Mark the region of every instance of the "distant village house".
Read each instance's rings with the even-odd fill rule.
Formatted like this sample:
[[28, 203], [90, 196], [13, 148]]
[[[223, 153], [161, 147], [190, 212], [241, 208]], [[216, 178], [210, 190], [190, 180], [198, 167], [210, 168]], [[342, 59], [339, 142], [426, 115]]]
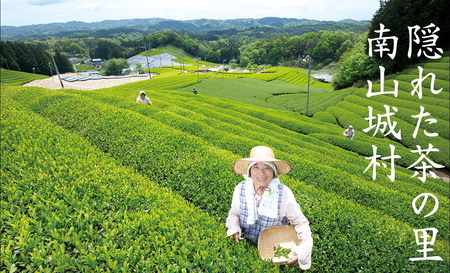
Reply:
[[91, 59], [90, 64], [90, 65], [98, 67], [100, 67], [103, 61], [101, 58], [93, 58], [95, 59]]

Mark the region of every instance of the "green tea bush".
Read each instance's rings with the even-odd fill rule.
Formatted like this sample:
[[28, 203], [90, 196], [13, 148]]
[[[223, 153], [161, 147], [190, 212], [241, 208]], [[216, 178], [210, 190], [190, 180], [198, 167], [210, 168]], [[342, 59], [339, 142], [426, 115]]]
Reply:
[[426, 109], [426, 111], [431, 113], [433, 117], [449, 121], [450, 117], [450, 110], [448, 106], [450, 102], [442, 98], [437, 98], [423, 97], [422, 100], [411, 100], [410, 97], [396, 98], [392, 96], [380, 95], [374, 96], [367, 98], [364, 91], [355, 92], [355, 96], [356, 96], [372, 101], [374, 105], [381, 103], [391, 106], [405, 108], [416, 111], [422, 106]]
[[36, 80], [44, 79], [48, 78], [48, 76], [39, 74], [35, 74], [31, 73], [17, 71], [0, 68], [0, 81], [2, 85], [15, 86], [19, 86], [26, 83]]
[[[442, 92], [444, 92], [444, 94], [449, 92], [449, 81], [447, 80], [442, 80], [438, 78], [436, 78], [433, 85], [434, 89], [434, 90], [438, 90], [442, 88]], [[405, 81], [406, 82], [410, 82], [410, 83], [418, 79], [418, 75], [402, 74], [394, 77], [395, 80]], [[422, 82], [422, 86], [429, 89], [431, 88], [431, 78], [429, 77]], [[423, 78], [426, 75], [428, 70], [423, 71]], [[411, 90], [413, 89], [412, 87]]]
[[[255, 249], [244, 244], [234, 245], [224, 237], [225, 230], [216, 227], [224, 224], [234, 186], [242, 179], [231, 173], [231, 163], [238, 158], [247, 157], [249, 149], [256, 144], [272, 146], [277, 156], [292, 163], [294, 171], [281, 180], [292, 189], [311, 225], [315, 243], [312, 272], [356, 272], [360, 271], [401, 272], [446, 272], [449, 266], [448, 225], [448, 183], [429, 178], [426, 183], [411, 177], [412, 172], [396, 165], [396, 181], [387, 180], [388, 169], [378, 169], [377, 181], [373, 181], [368, 173], [362, 174], [369, 161], [357, 154], [371, 154], [370, 146], [375, 143], [383, 154], [392, 141], [370, 137], [360, 132], [354, 140], [343, 138], [341, 127], [286, 112], [272, 111], [215, 98], [162, 90], [196, 81], [197, 76], [183, 75], [180, 81], [173, 77], [145, 81], [137, 90], [133, 84], [102, 91], [60, 90], [56, 91], [37, 88], [9, 88], [1, 94], [24, 105], [13, 105], [11, 112], [17, 111], [7, 128], [13, 128], [12, 121], [26, 119], [42, 131], [27, 134], [22, 138], [47, 140], [37, 148], [14, 151], [19, 143], [13, 129], [6, 134], [16, 140], [4, 144], [2, 132], [2, 146], [9, 147], [14, 159], [2, 165], [2, 178], [11, 176], [9, 171], [19, 169], [17, 177], [40, 177], [41, 169], [28, 167], [50, 161], [51, 165], [43, 165], [42, 172], [50, 171], [49, 181], [64, 181], [64, 174], [72, 177], [70, 185], [77, 185], [79, 176], [86, 183], [67, 194], [59, 194], [59, 188], [40, 187], [56, 193], [56, 197], [34, 198], [48, 207], [47, 199], [62, 208], [46, 215], [63, 219], [66, 214], [80, 220], [82, 227], [66, 233], [91, 243], [87, 250], [80, 245], [65, 247], [52, 243], [62, 238], [58, 233], [58, 220], [51, 221], [51, 244], [36, 247], [51, 252], [53, 244], [64, 253], [57, 267], [46, 260], [56, 260], [53, 256], [34, 254], [27, 256], [48, 265], [40, 271], [152, 271], [247, 272], [251, 268], [257, 272], [278, 271], [299, 271], [262, 263], [256, 256]], [[432, 254], [444, 257], [442, 262], [411, 262], [408, 258], [420, 256], [412, 229], [431, 226], [440, 229]], [[440, 201], [439, 212], [427, 219], [413, 213], [411, 199], [423, 192], [433, 192]], [[95, 152], [78, 148], [59, 134], [60, 129], [76, 142], [94, 146], [105, 164], [96, 163]], [[138, 89], [146, 90], [156, 102], [153, 107], [133, 103]], [[58, 150], [39, 161], [27, 152], [50, 149], [56, 138]], [[18, 256], [16, 247], [7, 247], [2, 257], [8, 262]], [[24, 232], [18, 234], [35, 242], [48, 236]], [[61, 199], [77, 205], [75, 213], [62, 207]], [[33, 118], [36, 114], [16, 110], [26, 106], [47, 119]], [[88, 160], [69, 154], [74, 150], [83, 150]], [[45, 227], [47, 218], [39, 217], [31, 222]], [[95, 171], [78, 165], [79, 161], [95, 165]], [[189, 239], [190, 227], [203, 231]], [[179, 214], [183, 223], [172, 223], [168, 220]], [[109, 209], [98, 214], [89, 213], [96, 207]], [[33, 98], [25, 99], [21, 94], [33, 91]], [[75, 161], [67, 168], [56, 162]], [[92, 174], [94, 187], [84, 174]], [[34, 127], [20, 121], [24, 130]], [[172, 190], [167, 190], [153, 184], [149, 179]], [[54, 125], [59, 125], [78, 135], [71, 134]], [[102, 217], [110, 217], [115, 221], [110, 224]], [[8, 197], [20, 191], [8, 190]], [[28, 216], [20, 217], [20, 221], [27, 223]], [[153, 234], [150, 243], [144, 234]], [[134, 198], [134, 191], [138, 192], [142, 198]], [[121, 213], [114, 207], [116, 198]], [[74, 254], [81, 259], [72, 262]], [[406, 152], [396, 143], [399, 152]], [[23, 209], [27, 210], [25, 203], [19, 203]], [[92, 206], [92, 199], [100, 200]], [[84, 189], [87, 197], [80, 196]], [[70, 267], [78, 262], [79, 268]], [[359, 128], [367, 127], [366, 121]], [[203, 225], [194, 221], [210, 223]], [[199, 245], [201, 239], [208, 241]], [[114, 230], [113, 235], [106, 231]]]
[[[151, 79], [142, 81], [134, 82], [132, 86], [136, 90], [142, 89], [146, 90], [155, 89], [179, 88], [191, 85], [197, 83], [198, 79], [196, 75], [190, 74], [177, 75], [175, 74], [171, 74], [163, 77], [155, 77]], [[131, 86], [129, 84], [123, 86]]]
[[[360, 106], [369, 106], [382, 112], [386, 112], [384, 105], [387, 105], [391, 107], [395, 107], [399, 110], [395, 113], [395, 117], [407, 122], [415, 127], [418, 122], [418, 118], [412, 117], [420, 113], [420, 105], [414, 105], [418, 108], [412, 109], [411, 105], [407, 108], [400, 105], [409, 106], [407, 101], [394, 101], [391, 97], [392, 103], [387, 104], [375, 101], [354, 95], [349, 95], [344, 100]], [[420, 124], [420, 128], [428, 131], [429, 132], [434, 132], [438, 133], [441, 137], [449, 139], [450, 137], [450, 125], [448, 121], [449, 117], [445, 113], [449, 114], [449, 109], [433, 106], [426, 106], [424, 112], [429, 112], [430, 116], [426, 117], [426, 119], [431, 118], [435, 119], [437, 123], [431, 123], [425, 122], [425, 117]], [[441, 116], [447, 119], [445, 120], [441, 119], [436, 116]], [[440, 112], [445, 114], [443, 115], [439, 115]], [[414, 104], [413, 102], [408, 103], [410, 104]], [[433, 113], [437, 113], [436, 115]]]
[[334, 124], [337, 122], [336, 118], [331, 114], [329, 112], [321, 111], [317, 111], [313, 116], [313, 118], [317, 119], [321, 121], [329, 123]]
[[[437, 79], [449, 82], [449, 71], [448, 62], [447, 65], [446, 69], [440, 69], [430, 68], [424, 69], [422, 77], [423, 76], [424, 78], [427, 74], [431, 73], [434, 74]], [[407, 69], [403, 71], [402, 70], [402, 74], [411, 75], [417, 75], [416, 78], [418, 78], [419, 72], [418, 66], [417, 68]]]
[[[448, 108], [450, 94], [441, 92], [438, 94], [432, 94], [429, 89], [424, 88], [423, 93], [427, 95], [419, 99], [417, 95], [413, 96], [412, 97], [411, 92], [412, 88], [407, 92], [400, 90], [405, 87], [401, 87], [402, 83], [407, 83], [399, 80], [399, 88], [397, 99], [391, 95], [378, 95], [370, 97], [371, 100], [383, 102], [389, 102], [392, 98], [394, 103], [398, 99], [405, 100], [423, 105], [439, 106], [440, 107]], [[360, 88], [352, 94], [367, 98], [366, 93], [367, 95], [368, 89]], [[393, 90], [394, 84], [393, 80], [389, 80], [385, 82], [385, 91], [387, 86]], [[374, 88], [378, 88], [379, 91], [379, 85], [374, 85]], [[408, 90], [407, 88], [403, 90]]]
[[348, 95], [353, 92], [354, 88], [348, 88], [350, 89], [345, 89], [331, 92], [328, 94], [326, 94], [330, 96], [323, 96], [323, 98], [319, 100], [316, 99], [313, 103], [309, 104], [311, 105], [308, 111], [309, 116], [310, 115], [317, 112], [318, 111], [324, 111], [329, 107], [333, 106], [338, 102], [342, 100]]
[[258, 79], [266, 81], [271, 81], [276, 79], [277, 78], [277, 74], [272, 72], [273, 73], [257, 73], [248, 75], [247, 77], [252, 78]]
[[[174, 125], [179, 120], [186, 130], [194, 124], [189, 124], [189, 119], [185, 120], [175, 117], [169, 120], [167, 115], [162, 111], [156, 114], [155, 119], [160, 114], [164, 114], [165, 119], [159, 119], [160, 123], [137, 117], [131, 112], [110, 109], [111, 107], [81, 98], [63, 99], [59, 96], [52, 95], [45, 97], [32, 105], [33, 109], [45, 115], [61, 125], [83, 134], [103, 151], [109, 153], [127, 166], [133, 167], [160, 183], [177, 191], [187, 199], [210, 213], [224, 218], [228, 212], [229, 202], [224, 202], [231, 194], [229, 186], [233, 175], [227, 175], [221, 172], [211, 174], [207, 163], [214, 162], [215, 170], [227, 170], [227, 163], [233, 159], [221, 160], [217, 152], [211, 153], [206, 143], [219, 144], [222, 139], [232, 139], [224, 135], [212, 132], [207, 132], [208, 127], [194, 126], [193, 131], [199, 131], [203, 135], [210, 135], [207, 142], [203, 142], [199, 140], [166, 128], [162, 124]], [[404, 221], [408, 222], [410, 218], [404, 216], [409, 209], [409, 199], [422, 190], [415, 187], [410, 187], [411, 192], [406, 193], [394, 192], [383, 185], [372, 182], [368, 173], [364, 182], [350, 174], [338, 173], [330, 164], [324, 165], [318, 164], [309, 160], [318, 156], [308, 156], [306, 151], [295, 151], [295, 147], [289, 147], [289, 154], [280, 153], [294, 165], [310, 168], [310, 172], [300, 172], [296, 178], [329, 190], [369, 207], [375, 208]], [[215, 188], [209, 188], [200, 192], [194, 192], [197, 187], [206, 187], [213, 181], [229, 181], [216, 183]], [[348, 163], [346, 167], [353, 174], [362, 172], [362, 166], [352, 167]], [[244, 149], [247, 151], [259, 142], [243, 141], [249, 145]], [[219, 192], [230, 194], [224, 199], [214, 198]], [[396, 205], [386, 205], [374, 200], [389, 200]], [[196, 171], [192, 172], [185, 163], [196, 165]], [[304, 153], [305, 159], [293, 156], [292, 151], [295, 155]], [[136, 126], [131, 120], [139, 120], [140, 126]], [[62, 110], [68, 114], [60, 120]], [[194, 152], [203, 156], [193, 158]], [[152, 146], [145, 145], [146, 141], [151, 141]], [[145, 124], [146, 130], [138, 129]], [[272, 140], [271, 145], [280, 146]], [[444, 201], [440, 206], [447, 206]], [[334, 181], [341, 181], [337, 185]], [[169, 160], [163, 158], [169, 156]], [[150, 134], [146, 131], [155, 132]], [[172, 140], [169, 145], [168, 139]], [[51, 102], [52, 107], [48, 107]]]
[[428, 63], [424, 63], [417, 65], [427, 69], [432, 69], [447, 70], [449, 69], [448, 62], [447, 63], [429, 62]]
[[20, 109], [16, 104], [2, 110], [2, 151], [6, 152], [2, 157], [1, 234], [2, 242], [0, 267], [2, 271], [37, 272], [168, 272], [182, 271], [215, 272], [257, 271], [277, 271], [277, 268], [261, 260], [255, 249], [245, 244], [235, 244], [223, 236], [222, 223], [202, 212], [169, 190], [162, 188], [131, 170], [120, 166], [111, 158], [90, 145], [85, 139], [70, 133], [34, 114]]
[[[362, 132], [363, 129], [367, 128], [367, 121], [360, 115], [354, 113], [354, 112], [347, 110], [347, 108], [342, 108], [337, 106], [334, 106], [327, 108], [326, 112], [327, 112], [333, 115], [336, 119], [339, 124], [344, 128], [348, 128], [351, 124], [354, 128], [356, 132]], [[376, 137], [383, 137], [383, 133], [378, 132], [373, 136]], [[343, 128], [342, 131], [344, 130]], [[321, 132], [316, 132], [319, 133]]]
[[[431, 138], [427, 136], [420, 132], [419, 133], [416, 138], [413, 137], [413, 133], [415, 129], [415, 126], [392, 115], [391, 120], [393, 122], [397, 122], [395, 130], [396, 132], [401, 130], [401, 140], [397, 140], [402, 143], [407, 147], [411, 149], [417, 149], [417, 145], [420, 145], [423, 149], [428, 148], [428, 144], [432, 142], [435, 148], [439, 149], [439, 152], [431, 153], [427, 155], [437, 163], [449, 167], [450, 165], [450, 153], [449, 149], [448, 140], [440, 136], [435, 137]], [[368, 111], [367, 107], [362, 106], [346, 101], [342, 101], [337, 104], [336, 108], [337, 107], [348, 109], [355, 114], [361, 117], [368, 117]], [[374, 116], [386, 114], [386, 111], [381, 111], [374, 109], [372, 115]], [[373, 129], [366, 134], [373, 134]], [[391, 133], [389, 137], [396, 139]], [[369, 125], [366, 123], [364, 130]]]
[[411, 165], [417, 160], [417, 156], [413, 155], [410, 151], [402, 145], [397, 143], [394, 144], [385, 142], [371, 140], [369, 141], [365, 138], [360, 139], [356, 138], [351, 140], [343, 137], [339, 136], [324, 134], [310, 134], [312, 136], [342, 148], [346, 150], [355, 152], [363, 156], [368, 157], [373, 156], [373, 150], [372, 145], [377, 146], [377, 154], [388, 155], [390, 154], [390, 149], [389, 144], [394, 145], [396, 154], [402, 155], [400, 156], [402, 157], [396, 160], [395, 164], [405, 167], [409, 167]]

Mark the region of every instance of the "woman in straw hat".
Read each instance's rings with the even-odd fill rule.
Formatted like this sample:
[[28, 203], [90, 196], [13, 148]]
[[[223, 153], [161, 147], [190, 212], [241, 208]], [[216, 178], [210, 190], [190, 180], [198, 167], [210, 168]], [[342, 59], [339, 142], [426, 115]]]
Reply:
[[295, 266], [299, 265], [301, 269], [309, 269], [311, 265], [311, 256], [313, 241], [308, 220], [303, 214], [291, 190], [280, 182], [279, 178], [279, 174], [288, 174], [291, 170], [291, 166], [288, 162], [276, 159], [273, 152], [269, 147], [262, 146], [258, 146], [251, 149], [250, 157], [238, 160], [234, 164], [233, 169], [236, 174], [244, 175], [245, 180], [236, 186], [234, 192], [230, 211], [226, 221], [227, 232], [227, 236], [231, 237], [238, 243], [241, 239], [241, 233], [244, 233], [245, 237], [251, 241], [256, 243], [259, 236], [264, 229], [272, 227], [291, 224], [295, 229], [298, 235], [301, 244], [295, 249], [296, 255], [287, 262], [288, 266]]

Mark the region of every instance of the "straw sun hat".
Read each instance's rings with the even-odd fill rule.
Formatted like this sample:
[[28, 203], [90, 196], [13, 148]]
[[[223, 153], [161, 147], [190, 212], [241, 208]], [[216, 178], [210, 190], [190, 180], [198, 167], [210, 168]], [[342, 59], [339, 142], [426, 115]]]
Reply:
[[234, 162], [233, 171], [237, 174], [243, 175], [247, 174], [248, 167], [252, 161], [253, 162], [266, 161], [273, 162], [276, 167], [279, 174], [285, 174], [289, 173], [292, 169], [291, 165], [288, 162], [276, 159], [274, 153], [271, 148], [264, 146], [256, 146], [251, 150], [249, 158], [240, 159]]

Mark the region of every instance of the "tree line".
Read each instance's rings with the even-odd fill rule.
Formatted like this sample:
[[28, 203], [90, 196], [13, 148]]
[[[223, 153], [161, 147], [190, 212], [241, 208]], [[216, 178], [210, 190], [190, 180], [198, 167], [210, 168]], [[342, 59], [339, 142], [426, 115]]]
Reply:
[[39, 74], [50, 75], [56, 74], [54, 65], [51, 54], [53, 54], [53, 58], [57, 66], [60, 73], [75, 72], [72, 64], [68, 59], [66, 55], [57, 48], [51, 53], [48, 52], [39, 48], [34, 44], [17, 41], [15, 42], [8, 42], [0, 41], [0, 62], [2, 63], [2, 67], [6, 69]]
[[[422, 0], [381, 0], [379, 10], [375, 13], [367, 32], [363, 33], [339, 30], [324, 30], [296, 35], [283, 34], [277, 35], [264, 35], [263, 27], [237, 31], [227, 30], [221, 32], [209, 33], [209, 37], [181, 31], [165, 30], [145, 36], [135, 32], [110, 34], [107, 38], [86, 37], [70, 38], [49, 38], [52, 49], [62, 71], [71, 70], [72, 66], [66, 62], [67, 57], [77, 57], [82, 59], [99, 58], [106, 60], [132, 57], [147, 49], [170, 45], [177, 47], [191, 55], [208, 62], [220, 63], [224, 62], [243, 67], [251, 67], [256, 65], [289, 66], [301, 66], [306, 67], [308, 63], [303, 61], [306, 55], [312, 57], [314, 69], [334, 63], [338, 63], [338, 72], [334, 79], [334, 89], [344, 88], [357, 83], [363, 85], [370, 79], [379, 78], [379, 66], [385, 66], [386, 74], [399, 71], [425, 57], [423, 56], [407, 56], [409, 36], [408, 26], [417, 26], [424, 27], [432, 23], [441, 29], [436, 34], [440, 36], [435, 47], [448, 51], [450, 43], [450, 17], [441, 11], [449, 9], [449, 2], [445, 0], [426, 1]], [[1, 42], [1, 67], [30, 72], [34, 66], [37, 73], [50, 74], [48, 46], [47, 41], [42, 39], [29, 42]], [[368, 56], [368, 39], [378, 37], [381, 23], [391, 30], [387, 35], [398, 37], [400, 41], [395, 59]], [[256, 34], [260, 31], [261, 35]]]
[[[380, 79], [380, 66], [384, 67], [386, 75], [397, 72], [428, 58], [426, 55], [432, 56], [439, 55], [450, 49], [450, 18], [446, 11], [450, 9], [450, 2], [446, 0], [427, 1], [423, 0], [381, 0], [379, 9], [374, 15], [369, 31], [364, 34], [346, 54], [342, 55], [339, 64], [339, 71], [334, 80], [334, 89], [346, 88], [355, 84], [365, 85], [368, 79]], [[390, 51], [383, 54], [375, 53], [371, 58], [368, 54], [369, 48], [369, 39], [379, 39], [382, 24], [385, 30], [389, 30], [380, 35], [387, 38], [385, 49]], [[388, 37], [394, 37], [398, 38], [395, 57], [391, 58], [387, 53], [393, 53], [393, 45]], [[407, 53], [412, 47], [411, 54]]]
[[[177, 47], [189, 54], [205, 61], [214, 63], [231, 62], [242, 67], [265, 64], [274, 66], [281, 65], [290, 66], [305, 65], [303, 60], [305, 56], [310, 55], [314, 60], [315, 67], [319, 68], [339, 60], [341, 55], [347, 50], [352, 47], [360, 34], [351, 32], [337, 31], [327, 31], [311, 32], [300, 35], [282, 35], [276, 38], [256, 38], [243, 35], [226, 36], [216, 40], [201, 40], [196, 36], [190, 33], [166, 30], [137, 39], [131, 36], [121, 36], [113, 38], [64, 38], [60, 39], [50, 38], [51, 47], [55, 54], [84, 59], [100, 58], [106, 60], [131, 57], [147, 49], [170, 45]], [[2, 50], [2, 58], [3, 67], [6, 68], [6, 64], [3, 59], [7, 59], [11, 64], [21, 62], [28, 65], [11, 65], [10, 69], [28, 70], [30, 66], [39, 67], [40, 73], [49, 74], [49, 70], [20, 50], [41, 51], [38, 55], [44, 55], [48, 48], [47, 40], [36, 40], [32, 42], [6, 42], [1, 45], [7, 45], [8, 49]], [[11, 52], [11, 47], [16, 54], [3, 52]]]

